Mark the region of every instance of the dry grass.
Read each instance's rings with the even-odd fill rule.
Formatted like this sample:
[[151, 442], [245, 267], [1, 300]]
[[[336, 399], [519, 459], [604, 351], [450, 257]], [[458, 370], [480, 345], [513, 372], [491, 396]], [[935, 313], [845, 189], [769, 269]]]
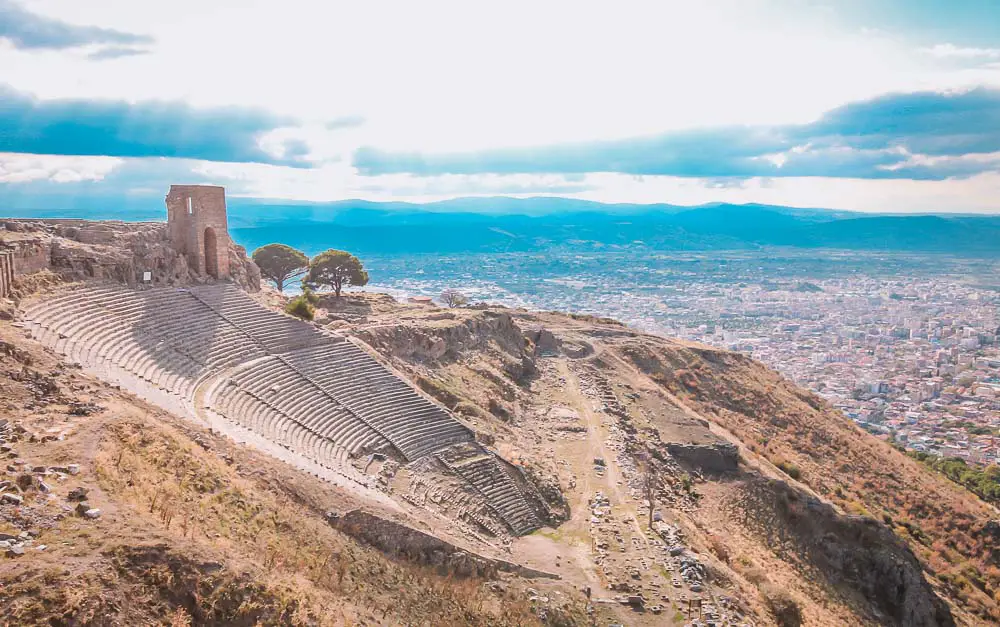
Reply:
[[[260, 592], [273, 595], [274, 613], [289, 624], [323, 623], [331, 616], [384, 620], [391, 616], [400, 621], [428, 620], [435, 624], [497, 623], [518, 624], [532, 621], [526, 606], [488, 594], [477, 579], [460, 581], [442, 578], [416, 567], [395, 563], [373, 550], [359, 546], [324, 523], [317, 513], [306, 511], [286, 494], [275, 494], [236, 474], [223, 460], [202, 450], [186, 438], [134, 422], [119, 422], [109, 426], [94, 464], [104, 490], [156, 521], [163, 531], [180, 540], [208, 544], [219, 554], [237, 558], [252, 581], [267, 582]], [[208, 601], [226, 592], [221, 593], [200, 595]]]
[[[519, 584], [494, 592], [483, 580], [442, 578], [429, 568], [394, 561], [331, 528], [323, 519], [323, 506], [342, 507], [351, 497], [337, 495], [334, 488], [259, 454], [209, 434], [70, 370], [57, 375], [53, 357], [28, 345], [33, 368], [49, 374], [65, 395], [85, 381], [107, 411], [80, 419], [79, 429], [62, 442], [18, 444], [19, 453], [38, 466], [79, 462], [85, 472], [53, 487], [52, 500], [36, 492], [27, 494], [25, 508], [0, 507], [0, 530], [17, 531], [43, 522], [40, 541], [48, 545], [46, 552], [32, 551], [17, 560], [0, 559], [0, 624], [212, 624], [355, 625], [359, 624], [518, 625], [538, 623]], [[0, 363], [0, 392], [19, 408], [36, 402], [31, 381], [18, 378], [22, 363]], [[79, 485], [90, 489], [88, 500], [105, 512], [96, 522], [64, 514], [65, 493]], [[44, 405], [9, 416], [39, 430], [66, 414], [63, 405]], [[0, 324], [0, 339], [19, 345], [15, 330]]]
[[729, 549], [723, 540], [718, 535], [710, 534], [707, 538], [709, 550], [722, 562], [726, 564], [730, 564], [731, 558]]
[[[632, 346], [624, 350], [627, 357], [671, 392], [684, 397], [693, 408], [712, 419], [746, 443], [763, 443], [755, 449], [777, 466], [851, 514], [873, 517], [886, 523], [914, 550], [936, 590], [971, 614], [967, 622], [1000, 621], [1000, 570], [988, 561], [1000, 548], [997, 538], [983, 532], [984, 523], [996, 517], [995, 511], [962, 487], [940, 477], [907, 456], [856, 428], [852, 423], [812, 394], [802, 391], [776, 373], [742, 355], [709, 349], [664, 344], [658, 351]], [[685, 378], [674, 375], [683, 370]]]
[[144, 419], [120, 419], [106, 423], [92, 464], [102, 493], [124, 517], [124, 525], [109, 529], [71, 516], [48, 533], [47, 541], [68, 543], [62, 556], [86, 561], [85, 567], [23, 573], [20, 577], [3, 576], [4, 592], [0, 607], [20, 624], [37, 624], [68, 614], [86, 621], [109, 613], [144, 622], [234, 624], [340, 625], [366, 622], [511, 625], [532, 623], [535, 619], [521, 599], [493, 594], [477, 579], [457, 580], [441, 577], [423, 568], [395, 562], [337, 532], [285, 493], [263, 489], [177, 432]]
[[[524, 600], [523, 581], [495, 593], [480, 580], [455, 580], [436, 576], [431, 570], [393, 561], [328, 527], [322, 511], [341, 507], [327, 498], [335, 490], [299, 472], [275, 472], [276, 462], [208, 435], [120, 396], [119, 408], [89, 426], [93, 445], [86, 452], [96, 491], [112, 513], [96, 525], [76, 518], [65, 518], [52, 533], [67, 544], [53, 552], [51, 561], [16, 580], [0, 573], [17, 600], [12, 604], [0, 595], [0, 610], [26, 623], [45, 622], [64, 616], [115, 616], [129, 624], [341, 624], [516, 625], [538, 622]], [[977, 531], [990, 514], [975, 498], [876, 441], [770, 371], [738, 355], [643, 337], [608, 340], [600, 349], [624, 346], [621, 354], [669, 392], [731, 432], [791, 476], [850, 512], [881, 519], [912, 547], [941, 594], [982, 617], [995, 616], [998, 573], [983, 560], [992, 549]], [[756, 619], [771, 617], [793, 625], [797, 615], [814, 625], [841, 624], [865, 615], [797, 570], [801, 556], [781, 556], [723, 508], [749, 474], [780, 475], [754, 455], [747, 455], [746, 473], [719, 482], [683, 475], [681, 491], [697, 487], [704, 497], [685, 533], [732, 593]], [[394, 359], [395, 366], [410, 373], [423, 389], [502, 443], [519, 445], [512, 458], [538, 459], [539, 450], [527, 425], [538, 391], [529, 379], [517, 385], [516, 369], [503, 370], [520, 351], [505, 325], [488, 325], [475, 333], [502, 339], [472, 343], [463, 320], [433, 319], [433, 330], [467, 350], [432, 365], [419, 354]], [[576, 548], [591, 544], [588, 533], [564, 529], [538, 531], [558, 544]], [[419, 330], [368, 340], [384, 349], [395, 341], [404, 350], [421, 338]], [[565, 613], [550, 612], [550, 624], [586, 624], [583, 609], [570, 607]], [[623, 378], [634, 376], [610, 357], [596, 365]], [[507, 423], [485, 410], [494, 398], [514, 418]], [[662, 410], [663, 391], [642, 391], [642, 397]], [[696, 523], [719, 510], [705, 534]], [[792, 591], [788, 600], [774, 593], [772, 586]], [[192, 435], [205, 438], [206, 449], [193, 442]], [[788, 510], [805, 518], [799, 502]]]

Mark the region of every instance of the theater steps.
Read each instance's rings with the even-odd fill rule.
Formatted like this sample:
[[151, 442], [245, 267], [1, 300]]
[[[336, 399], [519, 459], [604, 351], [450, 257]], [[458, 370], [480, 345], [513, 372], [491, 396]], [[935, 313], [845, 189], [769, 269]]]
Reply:
[[[350, 461], [371, 451], [393, 447], [409, 462], [464, 443], [476, 446], [472, 431], [439, 405], [431, 401], [358, 345], [304, 322], [262, 307], [236, 286], [227, 284], [134, 290], [115, 285], [96, 284], [60, 291], [24, 309], [22, 322], [35, 338], [83, 365], [113, 367], [193, 404], [197, 395], [210, 410], [271, 441], [326, 467], [357, 475]], [[517, 533], [525, 533], [539, 525], [518, 488], [490, 453], [471, 460], [449, 459], [446, 463], [481, 492], [492, 508]]]
[[515, 535], [524, 535], [540, 527], [541, 523], [529, 506], [518, 486], [502, 467], [494, 455], [477, 445], [458, 446], [435, 455], [447, 467], [470, 483], [483, 495], [490, 506], [511, 529]]

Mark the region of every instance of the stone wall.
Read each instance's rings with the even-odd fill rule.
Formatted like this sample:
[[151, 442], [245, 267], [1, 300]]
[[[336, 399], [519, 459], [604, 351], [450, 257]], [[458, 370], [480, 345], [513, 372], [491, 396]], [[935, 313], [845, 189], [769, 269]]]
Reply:
[[[0, 297], [9, 297], [14, 289], [16, 277], [21, 275], [33, 273], [47, 268], [49, 264], [50, 246], [47, 239], [37, 234], [29, 232], [24, 232], [16, 225], [12, 225], [8, 235], [3, 235], [7, 228], [0, 230]], [[2, 224], [6, 227], [10, 223], [6, 222]]]
[[703, 444], [668, 443], [664, 446], [672, 456], [682, 463], [693, 467], [703, 472], [714, 473], [732, 472], [738, 470], [739, 460], [739, 453], [736, 445], [726, 442]]
[[28, 274], [48, 268], [50, 249], [49, 243], [42, 237], [22, 237], [14, 239], [0, 239], [0, 249], [6, 250], [12, 253], [14, 275]]
[[172, 185], [166, 198], [168, 223], [127, 223], [116, 221], [91, 221], [71, 219], [0, 221], [0, 251], [11, 251], [13, 262], [13, 277], [0, 278], [0, 295], [8, 295], [12, 290], [17, 277], [49, 268], [66, 280], [105, 279], [119, 281], [133, 287], [146, 282], [156, 285], [182, 285], [214, 279], [231, 279], [246, 290], [257, 291], [260, 286], [260, 270], [247, 258], [245, 249], [234, 244], [229, 236], [224, 187], [203, 185]]
[[14, 258], [15, 274], [26, 274], [40, 271], [47, 267], [50, 250], [46, 244], [39, 242], [15, 253]]
[[[150, 272], [149, 284], [155, 286], [179, 286], [209, 282], [213, 279], [189, 266], [187, 255], [175, 249], [170, 241], [167, 224], [162, 222], [138, 222], [66, 220], [45, 219], [41, 220], [7, 220], [0, 223], [0, 250], [14, 251], [14, 279], [46, 268], [68, 281], [96, 279], [116, 281], [134, 287], [144, 283], [144, 273]], [[244, 249], [226, 238], [225, 263], [231, 281], [249, 291], [257, 291], [260, 287], [260, 271], [247, 256]]]
[[532, 569], [501, 560], [484, 557], [467, 551], [436, 537], [396, 522], [362, 510], [352, 510], [343, 515], [327, 514], [330, 524], [341, 531], [374, 547], [393, 557], [437, 568], [440, 574], [461, 577], [472, 577], [495, 578], [498, 572], [511, 572], [524, 577], [540, 577], [558, 579], [558, 575]]
[[169, 238], [174, 248], [186, 255], [189, 267], [196, 272], [218, 278], [228, 278], [230, 274], [228, 249], [230, 245], [224, 187], [197, 185], [172, 185], [166, 198]]
[[0, 251], [0, 298], [5, 298], [9, 296], [13, 287], [14, 275], [14, 266], [13, 253], [9, 251]]

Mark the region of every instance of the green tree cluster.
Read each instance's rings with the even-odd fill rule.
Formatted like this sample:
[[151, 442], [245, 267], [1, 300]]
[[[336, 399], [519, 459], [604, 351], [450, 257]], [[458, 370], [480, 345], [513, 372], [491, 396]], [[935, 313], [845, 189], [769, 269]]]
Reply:
[[960, 484], [986, 501], [996, 504], [1000, 503], [1000, 466], [992, 464], [984, 469], [969, 466], [962, 458], [948, 457], [938, 457], [927, 453], [909, 450], [908, 455], [924, 463], [956, 483]]
[[314, 289], [325, 287], [333, 289], [336, 297], [340, 297], [342, 289], [345, 285], [358, 286], [363, 286], [368, 283], [369, 277], [360, 260], [353, 255], [345, 251], [331, 249], [317, 255], [310, 261], [308, 271], [303, 279], [303, 285]]
[[261, 247], [254, 251], [252, 258], [255, 264], [260, 268], [262, 277], [274, 283], [277, 290], [283, 292], [284, 287], [291, 279], [302, 276], [307, 272], [309, 265], [309, 259], [304, 253], [284, 244], [273, 243]]
[[[327, 250], [310, 259], [302, 252], [283, 244], [274, 243], [263, 246], [254, 251], [253, 259], [260, 269], [263, 277], [274, 283], [279, 292], [283, 292], [285, 286], [292, 278], [301, 277], [303, 287], [310, 290], [316, 290], [324, 288], [332, 289], [338, 299], [344, 286], [363, 286], [368, 283], [369, 277], [360, 260], [349, 252], [332, 249]], [[293, 298], [289, 305], [298, 300]], [[307, 299], [303, 303], [310, 304]]]

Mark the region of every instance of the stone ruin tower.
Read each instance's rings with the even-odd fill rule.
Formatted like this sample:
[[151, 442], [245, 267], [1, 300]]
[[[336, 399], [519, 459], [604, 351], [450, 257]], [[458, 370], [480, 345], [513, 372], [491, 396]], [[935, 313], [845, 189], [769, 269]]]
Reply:
[[168, 213], [168, 230], [172, 246], [186, 256], [190, 268], [199, 274], [225, 280], [230, 277], [229, 257], [230, 239], [227, 226], [227, 214], [224, 188], [219, 186], [193, 185], [171, 185], [166, 201]]

